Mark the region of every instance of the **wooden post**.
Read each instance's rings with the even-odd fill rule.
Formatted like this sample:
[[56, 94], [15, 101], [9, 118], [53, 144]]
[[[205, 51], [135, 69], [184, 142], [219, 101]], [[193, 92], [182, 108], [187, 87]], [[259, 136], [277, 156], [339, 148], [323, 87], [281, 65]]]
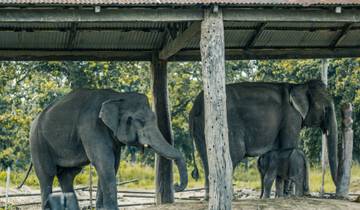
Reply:
[[6, 196], [5, 205], [5, 210], [9, 209], [8, 208], [8, 204], [9, 206], [8, 202], [10, 183], [10, 179], [11, 171], [10, 167], [7, 167], [7, 171], [6, 182], [6, 187], [5, 192]]
[[350, 103], [346, 103], [341, 107], [342, 125], [342, 140], [341, 149], [339, 150], [340, 156], [337, 181], [336, 194], [337, 197], [348, 197], [349, 188], [351, 172], [352, 159], [353, 145], [353, 133], [352, 126], [353, 122], [352, 117], [352, 106]]
[[204, 94], [205, 122], [205, 134], [209, 169], [209, 210], [231, 210], [232, 192], [232, 164], [229, 151], [228, 129], [227, 120], [225, 81], [225, 67], [224, 44], [224, 31], [222, 10], [215, 6], [212, 10], [206, 8], [201, 26], [201, 37], [200, 46], [202, 61], [202, 67]]
[[[322, 177], [320, 193], [322, 195], [324, 195], [325, 191], [324, 190], [324, 182], [325, 178], [326, 166], [328, 161], [327, 150], [327, 138], [325, 134], [322, 134], [322, 144], [321, 159], [322, 173]], [[321, 62], [321, 79], [325, 85], [326, 87], [328, 84], [328, 60], [326, 59], [322, 59]]]
[[[151, 66], [153, 83], [153, 94], [154, 108], [157, 115], [158, 122], [158, 126], [162, 134], [167, 141], [173, 146], [173, 137], [171, 129], [171, 123], [168, 102], [167, 74], [167, 61], [159, 60], [159, 53], [157, 52], [153, 54]], [[170, 203], [174, 202], [173, 175], [172, 170], [173, 166], [172, 161], [162, 157], [156, 154], [156, 204]]]

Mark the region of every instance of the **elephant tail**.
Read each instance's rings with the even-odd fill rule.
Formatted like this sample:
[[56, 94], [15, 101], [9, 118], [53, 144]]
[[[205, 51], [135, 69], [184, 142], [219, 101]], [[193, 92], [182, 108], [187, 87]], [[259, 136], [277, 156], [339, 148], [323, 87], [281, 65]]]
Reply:
[[33, 165], [31, 161], [29, 168], [28, 169], [25, 177], [21, 183], [17, 188], [18, 189], [20, 189], [25, 183], [25, 182], [27, 179], [32, 169], [32, 167]]

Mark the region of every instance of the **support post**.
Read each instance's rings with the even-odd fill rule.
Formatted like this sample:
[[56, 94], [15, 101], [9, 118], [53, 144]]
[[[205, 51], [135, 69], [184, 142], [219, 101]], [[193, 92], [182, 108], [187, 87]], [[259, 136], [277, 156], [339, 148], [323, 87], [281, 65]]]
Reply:
[[336, 196], [344, 198], [348, 197], [349, 188], [351, 172], [352, 159], [353, 145], [353, 133], [352, 126], [353, 122], [352, 117], [352, 106], [350, 103], [346, 103], [341, 107], [342, 125], [342, 140], [341, 147], [339, 151], [340, 155], [338, 170], [337, 184], [336, 191]]
[[[152, 59], [151, 66], [153, 86], [153, 96], [154, 108], [157, 116], [158, 122], [158, 126], [164, 138], [172, 145], [174, 144], [171, 128], [171, 124], [168, 101], [167, 74], [167, 61], [159, 60], [159, 53], [155, 52]], [[173, 166], [172, 161], [160, 156], [156, 154], [156, 204], [173, 203], [174, 201], [173, 176], [173, 171], [172, 173]]]
[[[322, 178], [320, 192], [321, 195], [324, 195], [325, 191], [324, 190], [324, 182], [325, 178], [326, 166], [328, 161], [327, 150], [327, 138], [325, 134], [322, 134], [322, 145], [321, 158], [322, 174]], [[322, 59], [321, 62], [321, 79], [327, 88], [328, 82], [328, 60], [326, 59]]]
[[202, 67], [204, 94], [205, 120], [205, 134], [207, 150], [207, 154], [209, 167], [209, 210], [231, 210], [232, 192], [232, 164], [229, 151], [228, 129], [227, 120], [226, 98], [225, 81], [225, 66], [224, 43], [224, 31], [222, 10], [215, 6], [212, 10], [206, 8], [201, 26], [201, 37], [200, 46], [202, 61]]
[[10, 167], [7, 167], [7, 171], [6, 182], [6, 187], [5, 192], [6, 196], [5, 205], [5, 210], [9, 209], [8, 208], [9, 203], [8, 200], [9, 195], [10, 181], [11, 170]]

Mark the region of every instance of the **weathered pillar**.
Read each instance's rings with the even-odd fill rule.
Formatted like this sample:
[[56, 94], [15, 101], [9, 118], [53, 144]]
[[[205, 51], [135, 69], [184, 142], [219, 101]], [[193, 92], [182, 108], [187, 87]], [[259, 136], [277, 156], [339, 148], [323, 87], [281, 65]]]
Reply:
[[[167, 61], [163, 61], [158, 59], [159, 57], [158, 52], [154, 53], [151, 65], [152, 76], [153, 86], [152, 84], [153, 92], [154, 108], [157, 116], [158, 122], [158, 126], [161, 132], [164, 137], [169, 143], [173, 145], [173, 138], [171, 128], [171, 123], [169, 111], [168, 100], [167, 75]], [[156, 154], [156, 193], [156, 204], [170, 203], [174, 202], [173, 175], [172, 170], [172, 161], [162, 157]]]
[[213, 9], [206, 9], [204, 13], [204, 19], [201, 25], [201, 37], [200, 46], [202, 62], [202, 67], [204, 94], [205, 122], [205, 134], [209, 167], [209, 210], [227, 210], [231, 209], [232, 191], [232, 163], [230, 157], [229, 148], [226, 101], [225, 80], [224, 31], [222, 10], [215, 6]]
[[[320, 193], [322, 196], [324, 193], [324, 181], [325, 177], [326, 167], [328, 160], [328, 155], [327, 157], [328, 152], [327, 151], [327, 138], [325, 134], [322, 134], [322, 149], [321, 153], [322, 177]], [[327, 86], [328, 84], [328, 60], [326, 59], [322, 59], [321, 62], [321, 79], [323, 83]]]
[[352, 117], [352, 106], [350, 103], [346, 103], [341, 107], [342, 125], [342, 140], [341, 147], [339, 151], [340, 155], [338, 170], [337, 184], [336, 191], [336, 196], [341, 197], [348, 197], [349, 188], [351, 172], [352, 159], [353, 145], [353, 133], [352, 126], [353, 122]]

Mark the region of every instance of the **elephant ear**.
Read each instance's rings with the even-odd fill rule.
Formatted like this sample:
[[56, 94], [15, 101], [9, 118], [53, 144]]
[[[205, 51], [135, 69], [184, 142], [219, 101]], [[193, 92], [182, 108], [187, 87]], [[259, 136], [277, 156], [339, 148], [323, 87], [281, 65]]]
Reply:
[[303, 120], [305, 119], [307, 114], [309, 110], [309, 105], [308, 90], [306, 86], [304, 85], [295, 85], [290, 88], [289, 99], [290, 103], [300, 114]]
[[105, 125], [113, 131], [114, 137], [117, 133], [117, 131], [119, 127], [119, 122], [120, 113], [119, 105], [125, 100], [121, 99], [111, 99], [102, 103], [102, 105], [99, 114], [99, 118], [103, 121]]

